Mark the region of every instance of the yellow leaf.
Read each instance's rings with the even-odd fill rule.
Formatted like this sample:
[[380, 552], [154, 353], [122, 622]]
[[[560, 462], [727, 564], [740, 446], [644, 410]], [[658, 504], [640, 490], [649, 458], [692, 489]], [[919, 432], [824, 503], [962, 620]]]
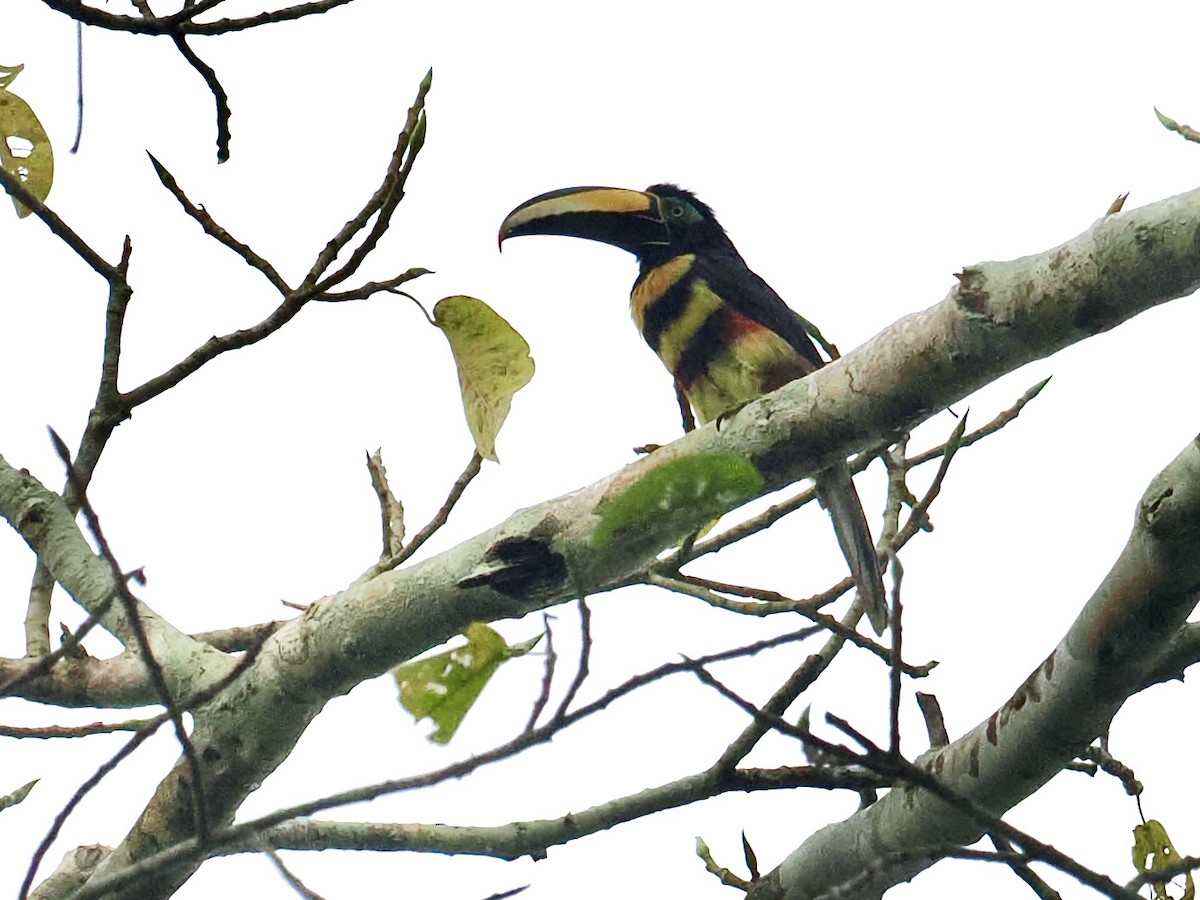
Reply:
[[[26, 189], [44, 201], [50, 192], [54, 168], [52, 147], [43, 126], [27, 103], [6, 88], [12, 82], [23, 66], [11, 68], [0, 66], [0, 166], [20, 179]], [[29, 210], [14, 198], [13, 203], [20, 218], [29, 215]]]
[[[1145, 876], [1164, 871], [1176, 864], [1180, 859], [1163, 825], [1158, 821], [1153, 819], [1134, 827], [1134, 845], [1132, 849], [1132, 861], [1139, 873]], [[1170, 900], [1170, 896], [1167, 892], [1167, 881], [1148, 881], [1156, 900]], [[1184, 875], [1186, 884], [1181, 900], [1192, 900], [1195, 895], [1194, 881], [1191, 873], [1187, 871]]]
[[534, 361], [530, 356], [528, 343], [508, 322], [481, 300], [465, 296], [443, 298], [433, 308], [433, 321], [446, 335], [456, 362], [466, 418], [480, 457], [497, 461], [495, 439], [509, 412], [512, 396], [529, 382], [534, 372]]

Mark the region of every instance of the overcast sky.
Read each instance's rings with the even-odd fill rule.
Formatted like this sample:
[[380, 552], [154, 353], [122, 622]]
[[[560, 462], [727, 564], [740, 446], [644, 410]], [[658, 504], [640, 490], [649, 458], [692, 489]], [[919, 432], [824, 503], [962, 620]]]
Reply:
[[[908, 313], [941, 301], [964, 265], [1042, 252], [1082, 232], [1124, 191], [1130, 209], [1198, 186], [1200, 150], [1160, 128], [1152, 110], [1200, 123], [1194, 47], [1200, 16], [1192, 3], [1047, 3], [951, 4], [410, 4], [364, 0], [320, 18], [192, 44], [220, 74], [233, 104], [232, 161], [216, 166], [211, 98], [168, 41], [85, 31], [86, 124], [80, 154], [67, 153], [74, 132], [74, 25], [35, 0], [10, 0], [0, 38], [0, 64], [27, 66], [11, 88], [37, 110], [57, 150], [52, 206], [111, 261], [131, 234], [133, 288], [122, 383], [127, 388], [168, 367], [210, 336], [258, 322], [276, 303], [269, 286], [184, 216], [155, 180], [144, 151], [163, 161], [189, 195], [293, 282], [377, 184], [420, 78], [433, 66], [428, 138], [391, 233], [362, 271], [377, 280], [418, 265], [437, 272], [409, 286], [427, 306], [448, 293], [481, 296], [527, 337], [538, 366], [497, 443], [502, 465], [488, 464], [429, 551], [446, 549], [523, 507], [598, 480], [631, 460], [631, 446], [671, 440], [679, 426], [669, 379], [628, 322], [633, 259], [608, 246], [558, 238], [527, 238], [496, 252], [496, 227], [515, 204], [557, 186], [680, 182], [711, 205], [750, 265], [846, 352]], [[182, 629], [200, 630], [289, 616], [280, 599], [304, 604], [343, 587], [378, 556], [378, 517], [361, 458], [379, 446], [414, 528], [435, 511], [472, 451], [445, 342], [407, 299], [381, 296], [365, 303], [311, 307], [268, 342], [220, 360], [137, 412], [110, 443], [90, 494], [124, 566], [147, 568], [146, 601]], [[1145, 485], [1197, 433], [1195, 349], [1200, 313], [1188, 298], [1005, 377], [962, 405], [980, 425], [1044, 376], [1055, 379], [1016, 424], [958, 457], [932, 516], [937, 529], [906, 549], [906, 656], [942, 664], [919, 688], [939, 695], [952, 738], [992, 713], [1053, 647], [1123, 546]], [[327, 898], [361, 896], [369, 878], [396, 887], [394, 894], [468, 900], [531, 882], [525, 897], [734, 896], [704, 873], [691, 848], [702, 834], [723, 864], [738, 868], [743, 828], [767, 870], [816, 827], [854, 811], [856, 796], [779, 793], [721, 798], [558, 848], [540, 863], [398, 855], [289, 855], [296, 871]], [[684, 682], [657, 687], [517, 761], [444, 788], [336, 812], [335, 817], [490, 824], [559, 815], [706, 767], [745, 719], [718, 698]], [[45, 427], [76, 443], [95, 392], [104, 307], [103, 285], [34, 219], [19, 221], [1, 207], [0, 454], [55, 487], [63, 481]], [[430, 747], [381, 678], [330, 704], [290, 759], [246, 804], [246, 814], [429, 768], [496, 744], [522, 725], [542, 672], [536, 658], [508, 666], [449, 750]], [[595, 693], [660, 662], [797, 627], [795, 621], [747, 621], [647, 589], [596, 598]], [[66, 798], [124, 739], [99, 737], [80, 743], [0, 742], [0, 794], [41, 777], [28, 802], [0, 816], [0, 894], [14, 894], [29, 854]], [[1111, 748], [1147, 782], [1146, 813], [1165, 821], [1182, 853], [1200, 847], [1195, 789], [1179, 776], [1180, 709], [1195, 709], [1194, 689], [1173, 683], [1137, 697], [1115, 720]], [[1136, 810], [1114, 781], [1065, 774], [1012, 814], [1013, 822], [1124, 882]], [[699, 569], [805, 597], [844, 572], [824, 514], [813, 508]], [[164, 733], [87, 800], [49, 857], [81, 843], [117, 843], [179, 751]], [[882, 740], [886, 732], [886, 669], [850, 651], [811, 697]], [[997, 866], [942, 864], [888, 898], [1011, 895], [1025, 889]], [[232, 890], [269, 899], [295, 896], [260, 858], [211, 861], [177, 895], [186, 900]], [[19, 656], [31, 556], [10, 532], [0, 531], [1, 654]], [[0, 720], [15, 725], [117, 720], [123, 712], [65, 712], [4, 700]], [[760, 700], [796, 661], [783, 652], [728, 676]], [[884, 478], [877, 464], [860, 479], [869, 514], [881, 508]], [[944, 413], [917, 432], [915, 447], [941, 442], [955, 422]], [[908, 696], [905, 751], [923, 751], [924, 731]], [[750, 763], [798, 762], [795, 749], [777, 741]], [[514, 641], [541, 628], [533, 619], [499, 626]], [[566, 648], [575, 619], [565, 606], [555, 611]], [[53, 621], [79, 622], [79, 610], [59, 600]], [[229, 15], [261, 7], [230, 0]], [[1086, 895], [1061, 877], [1064, 897]]]

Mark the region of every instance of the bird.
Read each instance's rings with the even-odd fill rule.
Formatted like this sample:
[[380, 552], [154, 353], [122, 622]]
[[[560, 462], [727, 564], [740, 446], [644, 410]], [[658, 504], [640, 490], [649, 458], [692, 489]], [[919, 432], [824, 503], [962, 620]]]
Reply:
[[[757, 398], [822, 367], [826, 362], [809, 336], [810, 325], [747, 265], [709, 206], [688, 190], [664, 182], [641, 191], [599, 186], [571, 187], [540, 194], [518, 205], [502, 221], [498, 241], [525, 235], [562, 235], [606, 243], [634, 254], [640, 268], [630, 296], [632, 318], [639, 332], [675, 380], [676, 387], [702, 423], [720, 422]], [[815, 478], [817, 496], [831, 516], [836, 535], [872, 628], [881, 635], [887, 624], [887, 610], [879, 558], [848, 467], [843, 461], [820, 471]]]

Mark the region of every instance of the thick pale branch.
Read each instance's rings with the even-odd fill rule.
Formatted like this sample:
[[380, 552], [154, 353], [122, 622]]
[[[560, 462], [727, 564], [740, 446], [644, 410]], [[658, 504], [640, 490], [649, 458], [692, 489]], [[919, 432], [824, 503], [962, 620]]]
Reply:
[[[315, 605], [268, 640], [252, 671], [198, 715], [192, 741], [211, 763], [206, 772], [214, 824], [230, 820], [243, 800], [288, 754], [312, 718], [329, 699], [460, 632], [471, 621], [517, 616], [624, 582], [712, 518], [711, 508], [646, 519], [637, 527], [597, 541], [598, 509], [662, 466], [699, 454], [732, 453], [750, 461], [764, 477], [762, 492], [774, 491], [890, 434], [898, 434], [1002, 374], [1123, 321], [1152, 306], [1192, 292], [1200, 282], [1200, 190], [1137, 210], [1106, 217], [1078, 238], [1039, 256], [969, 268], [944, 302], [900, 321], [862, 348], [748, 406], [716, 427], [706, 425], [596, 484], [518, 512], [502, 524], [428, 560], [377, 577]], [[191, 837], [179, 767], [168, 777], [133, 832], [103, 867], [116, 872], [161, 847]], [[193, 862], [154, 883], [120, 891], [120, 896], [165, 896], [188, 876]]]
[[[103, 626], [129, 646], [136, 646], [134, 627], [123, 605], [109, 601], [118, 590], [110, 564], [93, 552], [77, 526], [74, 516], [63, 499], [43, 486], [30, 474], [13, 468], [0, 456], [0, 514], [22, 537], [59, 584], [88, 612], [100, 614]], [[235, 660], [177, 630], [143, 604], [139, 604], [137, 613], [155, 657], [163, 664], [173, 696], [190, 695], [204, 686], [195, 681], [202, 676], [206, 683], [219, 678], [236, 664]]]
[[[998, 815], [1033, 793], [1104, 733], [1116, 712], [1161, 669], [1161, 660], [1174, 653], [1172, 641], [1200, 596], [1200, 442], [1193, 441], [1151, 484], [1140, 502], [1134, 530], [1120, 557], [1059, 644], [1002, 708], [961, 738], [920, 758], [917, 763], [953, 792]], [[858, 877], [868, 861], [897, 853], [900, 865], [878, 868], [869, 884], [856, 884], [857, 896], [874, 897], [936, 861], [908, 855], [910, 851], [933, 845], [974, 843], [985, 832], [977, 820], [954, 810], [928, 792], [907, 788], [896, 790], [870, 808], [815, 833], [750, 893], [754, 900], [794, 900], [815, 896]]]

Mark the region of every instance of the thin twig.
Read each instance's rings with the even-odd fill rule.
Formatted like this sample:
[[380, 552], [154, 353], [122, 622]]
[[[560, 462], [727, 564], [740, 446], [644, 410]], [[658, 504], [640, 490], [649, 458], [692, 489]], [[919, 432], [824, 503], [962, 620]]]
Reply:
[[84, 24], [128, 33], [151, 35], [178, 34], [219, 35], [242, 31], [277, 22], [288, 21], [322, 13], [347, 4], [353, 0], [319, 0], [287, 7], [279, 10], [265, 12], [248, 17], [219, 19], [205, 24], [188, 21], [195, 13], [187, 9], [165, 17], [130, 16], [114, 14], [89, 6], [80, 0], [42, 0], [43, 4]]
[[[1009, 408], [996, 415], [992, 420], [980, 428], [961, 438], [959, 447], [967, 447], [998, 431], [1016, 419], [1027, 404], [1033, 400], [1047, 385], [1052, 377], [1047, 377], [1030, 388]], [[908, 460], [908, 468], [914, 468], [944, 455], [946, 444], [926, 451]]]
[[263, 851], [282, 878], [298, 895], [306, 900], [324, 900], [321, 895], [313, 891], [288, 869], [276, 851], [272, 849], [267, 849]]
[[553, 635], [550, 615], [543, 611], [542, 615], [545, 638], [545, 655], [546, 659], [540, 692], [533, 706], [523, 732], [529, 732], [533, 730], [550, 697], [557, 660], [557, 654], [553, 645]]
[[173, 42], [183, 57], [193, 69], [199, 73], [214, 98], [217, 124], [217, 163], [226, 162], [230, 156], [230, 118], [231, 114], [227, 95], [213, 68], [200, 58], [187, 43], [184, 35], [177, 32], [171, 35]]
[[[1056, 891], [1043, 879], [1034, 872], [1026, 861], [1009, 861], [1010, 868], [1017, 877], [1029, 887], [1040, 900], [1061, 900], [1061, 895]], [[1010, 841], [998, 834], [990, 834], [989, 838], [998, 851], [1006, 855], [1017, 855]]]
[[337, 292], [327, 292], [316, 295], [311, 299], [321, 302], [344, 302], [364, 300], [379, 292], [395, 292], [395, 288], [422, 275], [433, 274], [431, 270], [421, 267], [413, 267], [397, 276], [382, 282], [368, 282], [355, 289]]
[[88, 793], [106, 777], [124, 759], [128, 756], [157, 730], [158, 723], [138, 732], [111, 758], [102, 765], [79, 787], [66, 804], [56, 815], [49, 830], [33, 853], [30, 863], [18, 894], [18, 900], [26, 900], [39, 867], [45, 855], [56, 839], [67, 819]]
[[[776, 592], [717, 581], [684, 574], [674, 578], [651, 573], [646, 580], [651, 584], [701, 599], [711, 605], [739, 612], [745, 612], [742, 607], [729, 604], [718, 592], [736, 594], [752, 598], [758, 602], [754, 605], [780, 604], [797, 613], [810, 619], [823, 628], [874, 654], [890, 666], [894, 658], [888, 649], [832, 616], [806, 607], [811, 601], [796, 601]], [[928, 663], [921, 666], [902, 663], [900, 668], [904, 673], [913, 677], [926, 677], [937, 663]]]
[[[129, 590], [126, 578], [104, 535], [97, 515], [89, 500], [83, 487], [76, 482], [74, 486], [76, 499], [99, 552], [110, 568], [118, 596], [122, 603], [136, 642], [138, 651], [160, 702], [164, 705], [188, 765], [190, 775], [196, 833], [202, 842], [206, 839], [208, 831], [207, 803], [203, 783], [200, 761], [183, 721], [183, 716], [168, 685], [162, 667], [155, 657], [138, 608], [138, 602]], [[51, 429], [50, 434], [56, 450], [67, 471], [68, 481], [75, 481], [69, 449], [59, 436]]]
[[903, 605], [901, 599], [901, 585], [903, 577], [903, 568], [895, 551], [889, 551], [889, 569], [892, 580], [892, 607], [889, 619], [891, 637], [890, 694], [889, 712], [891, 744], [890, 751], [893, 755], [900, 756], [900, 706], [903, 674], [901, 665], [903, 644]]
[[99, 722], [78, 726], [47, 726], [32, 728], [0, 725], [0, 737], [6, 737], [22, 739], [46, 739], [87, 737], [92, 735], [114, 733], [124, 731], [138, 731], [158, 721], [158, 719], [137, 719], [114, 723], [105, 723]]
[[[299, 290], [310, 295], [325, 294], [333, 286], [339, 284], [352, 274], [375, 246], [389, 226], [391, 216], [403, 196], [403, 188], [412, 165], [424, 142], [424, 100], [431, 86], [432, 76], [431, 69], [419, 85], [417, 96], [409, 111], [381, 184], [364, 206], [327, 244], [319, 254]], [[364, 229], [373, 216], [375, 221], [371, 230], [345, 263], [331, 275], [321, 278], [350, 241]]]
[[398, 554], [390, 559], [379, 562], [367, 569], [359, 578], [359, 582], [365, 581], [387, 571], [393, 570], [409, 558], [435, 533], [446, 523], [450, 514], [470, 483], [481, 470], [482, 458], [475, 451], [466, 467], [455, 482], [442, 506], [433, 517], [409, 542]]
[[11, 196], [18, 200], [38, 218], [83, 261], [104, 279], [111, 279], [115, 273], [115, 267], [104, 259], [39, 198], [27, 189], [17, 176], [0, 167], [0, 186]]
[[82, 136], [84, 113], [83, 48], [83, 41], [82, 24], [76, 20], [76, 63], [77, 115], [76, 130], [74, 140], [69, 150], [70, 154], [76, 154], [80, 148]]
[[255, 252], [247, 245], [235, 238], [215, 221], [207, 209], [192, 202], [177, 182], [172, 174], [153, 154], [147, 153], [158, 179], [180, 205], [186, 214], [197, 222], [207, 234], [232, 251], [253, 268], [258, 271], [285, 297], [291, 294], [291, 289], [273, 266], [264, 258]]
[[692, 672], [697, 664], [703, 666], [748, 656], [801, 639], [812, 631], [805, 629], [690, 660], [664, 664], [630, 679], [593, 701], [490, 750], [432, 772], [357, 788], [279, 810], [253, 820], [211, 832], [207, 843], [202, 845], [193, 837], [143, 859], [121, 871], [93, 880], [72, 896], [72, 900], [92, 900], [147, 877], [165, 868], [214, 854], [223, 846], [254, 839], [267, 829], [291, 820], [310, 816], [318, 812], [464, 777], [483, 766], [508, 758], [535, 745], [547, 742], [564, 729], [603, 710], [616, 701], [648, 685], [673, 675]]
[[590, 662], [590, 655], [592, 647], [591, 622], [591, 613], [585, 595], [581, 592], [577, 602], [579, 614], [580, 638], [580, 649], [576, 673], [563, 698], [555, 714], [555, 719], [562, 719], [568, 714], [571, 705], [589, 674]]

